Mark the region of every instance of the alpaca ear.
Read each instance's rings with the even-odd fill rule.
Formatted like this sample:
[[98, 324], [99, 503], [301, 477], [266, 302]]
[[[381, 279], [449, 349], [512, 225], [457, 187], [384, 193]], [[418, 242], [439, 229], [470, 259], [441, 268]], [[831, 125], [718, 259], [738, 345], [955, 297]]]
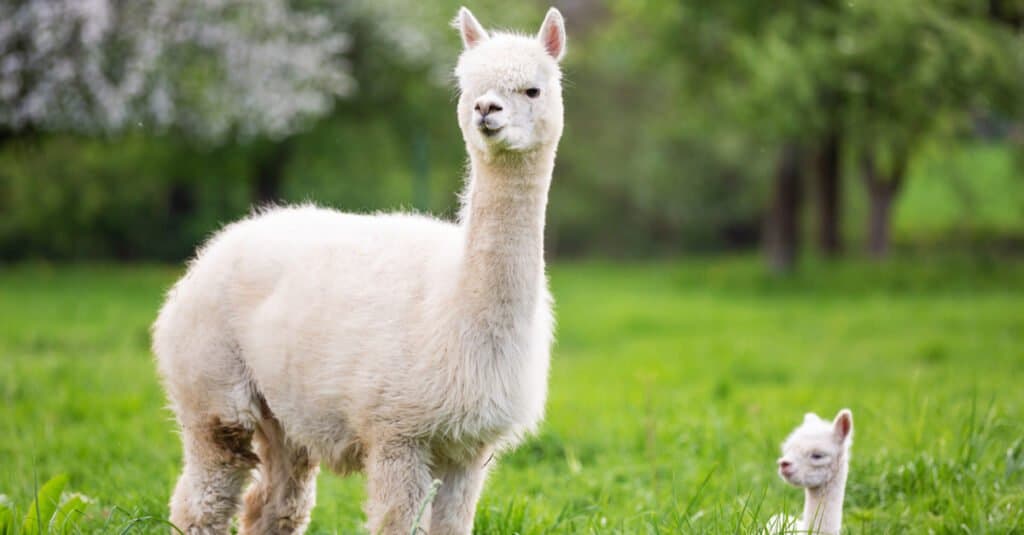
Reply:
[[837, 415], [833, 423], [834, 433], [837, 440], [841, 443], [845, 442], [852, 434], [853, 426], [853, 421], [852, 412], [848, 409], [842, 409]]
[[548, 11], [537, 37], [544, 47], [547, 52], [557, 61], [561, 60], [565, 53], [566, 45], [566, 33], [564, 24], [564, 20], [561, 14], [556, 8], [552, 7]]
[[469, 10], [465, 7], [461, 7], [452, 25], [459, 30], [465, 49], [470, 49], [482, 42], [489, 39], [489, 35], [486, 31]]

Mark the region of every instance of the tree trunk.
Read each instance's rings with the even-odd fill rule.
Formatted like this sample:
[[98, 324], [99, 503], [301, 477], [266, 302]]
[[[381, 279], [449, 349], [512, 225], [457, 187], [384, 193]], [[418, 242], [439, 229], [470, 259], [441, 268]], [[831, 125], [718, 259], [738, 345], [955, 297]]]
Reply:
[[284, 173], [292, 153], [292, 139], [288, 138], [274, 143], [259, 159], [254, 184], [253, 199], [256, 204], [263, 205], [277, 203], [281, 198], [281, 188], [284, 178]]
[[[7, 205], [10, 201], [10, 191], [5, 191], [6, 187], [6, 181], [0, 179], [0, 214], [4, 214], [8, 208]], [[13, 139], [13, 132], [0, 124], [0, 154], [1, 156], [7, 147], [10, 140]]]
[[881, 170], [872, 153], [866, 151], [862, 157], [862, 176], [867, 190], [869, 206], [867, 237], [867, 251], [873, 258], [883, 259], [889, 255], [891, 239], [891, 224], [893, 204], [902, 187], [905, 175], [907, 163], [907, 158], [905, 154], [897, 155], [892, 168], [888, 173]]
[[1008, 25], [1014, 29], [1019, 31], [1024, 29], [1024, 7], [1020, 3], [1004, 0], [988, 0], [988, 13], [990, 18], [997, 22]]
[[766, 221], [765, 244], [769, 265], [774, 271], [782, 273], [792, 271], [799, 253], [800, 216], [803, 193], [802, 176], [803, 150], [796, 143], [788, 143], [783, 147], [775, 173], [771, 207]]
[[842, 252], [841, 205], [841, 166], [840, 161], [841, 139], [838, 130], [832, 130], [824, 136], [818, 149], [815, 161], [817, 186], [816, 190], [818, 223], [818, 245], [822, 253], [828, 257], [836, 257]]
[[32, 140], [32, 136], [36, 133], [32, 128], [25, 128], [19, 131], [0, 125], [0, 151], [3, 151], [9, 148], [15, 140], [19, 139], [23, 140], [27, 139]]
[[881, 259], [888, 256], [891, 237], [891, 210], [895, 192], [891, 188], [881, 187], [869, 189], [869, 212], [867, 246], [869, 254], [876, 259]]

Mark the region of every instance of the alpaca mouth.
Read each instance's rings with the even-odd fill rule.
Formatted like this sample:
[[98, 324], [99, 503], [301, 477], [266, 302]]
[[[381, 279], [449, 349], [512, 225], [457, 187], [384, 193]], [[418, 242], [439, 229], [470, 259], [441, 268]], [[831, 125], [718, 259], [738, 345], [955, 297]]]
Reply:
[[492, 137], [501, 131], [504, 127], [503, 126], [493, 127], [495, 128], [490, 127], [485, 124], [481, 124], [479, 128], [482, 134], [487, 137]]

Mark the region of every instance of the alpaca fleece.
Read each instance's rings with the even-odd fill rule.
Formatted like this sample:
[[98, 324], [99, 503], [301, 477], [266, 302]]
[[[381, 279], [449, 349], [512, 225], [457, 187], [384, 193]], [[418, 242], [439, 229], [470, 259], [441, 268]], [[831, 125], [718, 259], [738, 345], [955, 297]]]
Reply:
[[849, 409], [842, 409], [831, 423], [812, 413], [806, 414], [803, 423], [792, 432], [782, 446], [783, 455], [778, 461], [778, 470], [781, 478], [791, 485], [805, 489], [805, 501], [803, 514], [800, 518], [778, 515], [771, 518], [765, 531], [771, 534], [794, 533], [829, 535], [838, 535], [841, 530], [843, 505], [848, 472], [853, 430], [853, 417]]
[[242, 533], [302, 533], [315, 500], [315, 479], [321, 463], [340, 474], [363, 470], [368, 478], [367, 527], [373, 534], [409, 533], [434, 478], [443, 483], [419, 523], [432, 534], [470, 534], [489, 459], [535, 429], [544, 414], [553, 320], [543, 258], [543, 233], [548, 192], [563, 121], [559, 62], [565, 50], [565, 27], [558, 10], [550, 9], [537, 36], [488, 33], [465, 7], [455, 20], [465, 46], [456, 69], [460, 92], [457, 115], [471, 164], [458, 224], [412, 214], [353, 215], [311, 206], [272, 208], [225, 227], [204, 245], [182, 279], [171, 289], [153, 328], [153, 351], [184, 441], [184, 467], [171, 501], [171, 521], [187, 534], [226, 533], [240, 507]]

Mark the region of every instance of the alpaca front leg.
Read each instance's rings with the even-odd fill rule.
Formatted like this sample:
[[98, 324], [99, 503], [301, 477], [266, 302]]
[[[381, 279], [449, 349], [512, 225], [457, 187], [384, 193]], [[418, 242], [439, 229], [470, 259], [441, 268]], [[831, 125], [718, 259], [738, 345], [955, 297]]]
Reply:
[[230, 522], [238, 508], [239, 496], [249, 477], [250, 470], [259, 462], [256, 455], [252, 453], [250, 444], [252, 431], [240, 424], [223, 423], [216, 418], [208, 425], [182, 426], [185, 463], [184, 469], [175, 489], [170, 505], [170, 520], [174, 527], [170, 532], [188, 535], [225, 535], [229, 533]]
[[433, 502], [430, 535], [469, 535], [472, 531], [476, 507], [487, 473], [486, 460], [489, 456], [479, 462], [466, 466], [452, 466], [439, 469], [435, 473], [442, 483]]
[[[417, 444], [402, 441], [381, 443], [370, 451], [366, 466], [368, 479], [367, 526], [372, 535], [408, 535], [427, 496], [432, 482], [425, 450]], [[424, 533], [430, 524], [431, 508], [427, 503], [419, 524], [419, 532]]]

